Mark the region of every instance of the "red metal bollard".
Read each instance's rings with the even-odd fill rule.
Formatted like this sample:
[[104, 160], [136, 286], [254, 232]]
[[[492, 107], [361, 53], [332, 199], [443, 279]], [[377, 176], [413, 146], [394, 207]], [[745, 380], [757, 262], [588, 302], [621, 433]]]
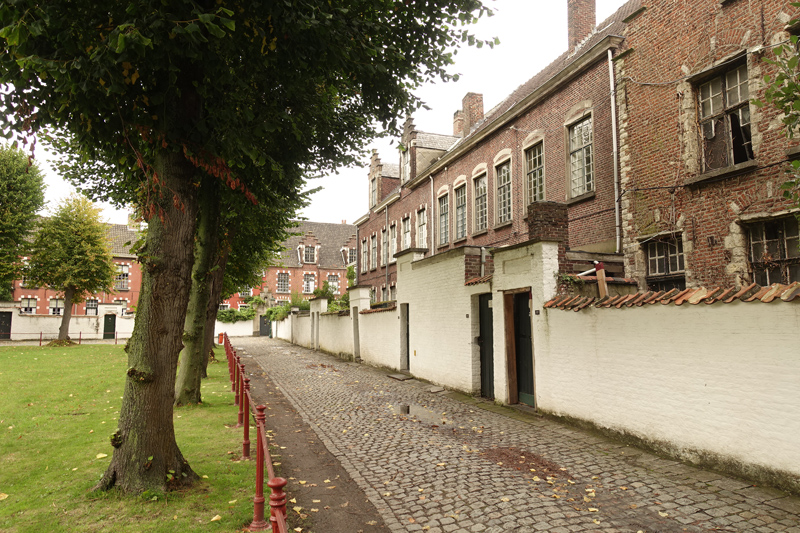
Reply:
[[81, 345], [82, 343], [82, 332], [79, 332], [79, 343], [77, 344]]
[[286, 514], [286, 494], [283, 490], [287, 483], [285, 478], [277, 477], [269, 480], [268, 485], [271, 490], [271, 493], [269, 498], [270, 510], [270, 522], [272, 526], [272, 532], [279, 532], [277, 515], [278, 517], [279, 513], [285, 522]]
[[[238, 378], [237, 374], [238, 362], [238, 357], [236, 352], [234, 349], [232, 360], [232, 391], [237, 392], [237, 382]], [[238, 402], [238, 396], [235, 401]]]
[[42, 346], [42, 342], [43, 332], [40, 332], [39, 346], [41, 347]]
[[226, 357], [228, 365], [229, 373], [229, 377], [231, 381], [232, 385], [233, 383], [234, 378], [233, 371], [233, 355], [231, 350], [229, 350], [227, 344], [226, 346]]
[[243, 363], [239, 363], [237, 375], [239, 376], [237, 397], [238, 399], [239, 410], [238, 415], [238, 421], [236, 427], [242, 427], [244, 420], [244, 406], [245, 402], [244, 393], [244, 386], [245, 372]]
[[244, 428], [242, 458], [250, 459], [250, 440], [249, 435], [250, 413], [249, 400], [250, 380], [246, 376], [244, 379], [244, 391], [242, 398], [243, 410], [245, 414], [245, 419], [243, 424]]
[[254, 517], [252, 522], [248, 528], [252, 531], [259, 531], [269, 529], [270, 525], [264, 518], [264, 505], [265, 499], [263, 494], [265, 453], [264, 452], [266, 445], [262, 436], [263, 431], [258, 431], [259, 426], [263, 426], [266, 417], [265, 412], [266, 408], [263, 404], [256, 407], [257, 449], [256, 482], [256, 493], [254, 499]]

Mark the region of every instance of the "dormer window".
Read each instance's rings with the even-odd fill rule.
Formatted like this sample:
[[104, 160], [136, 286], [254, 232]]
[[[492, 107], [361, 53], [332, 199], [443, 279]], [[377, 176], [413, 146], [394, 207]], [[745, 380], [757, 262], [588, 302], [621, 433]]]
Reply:
[[315, 263], [315, 246], [304, 246], [304, 263]]
[[370, 182], [370, 208], [374, 207], [377, 203], [377, 178], [372, 178]]

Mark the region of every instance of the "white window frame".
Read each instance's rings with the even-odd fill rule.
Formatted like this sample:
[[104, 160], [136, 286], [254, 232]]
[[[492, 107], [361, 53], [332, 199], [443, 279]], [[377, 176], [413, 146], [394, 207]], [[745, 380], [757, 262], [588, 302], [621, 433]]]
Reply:
[[377, 235], [373, 234], [370, 239], [370, 258], [371, 262], [370, 263], [371, 269], [377, 268], [377, 263], [378, 259], [377, 254]]
[[303, 262], [306, 264], [312, 264], [316, 263], [316, 247], [309, 245], [304, 245], [303, 254]]
[[328, 274], [327, 279], [329, 286], [335, 294], [339, 292], [339, 276], [335, 274]]
[[390, 263], [394, 263], [396, 260], [395, 255], [397, 252], [397, 227], [396, 223], [392, 223], [390, 227]]
[[411, 241], [411, 230], [410, 217], [405, 217], [407, 218], [402, 219], [402, 250], [410, 249]]
[[85, 303], [85, 314], [88, 316], [98, 316], [98, 311], [99, 299], [87, 299]]
[[455, 206], [455, 230], [454, 241], [458, 241], [467, 237], [467, 189], [466, 184], [462, 184], [454, 190]]
[[496, 201], [496, 220], [497, 224], [504, 224], [513, 220], [513, 203], [512, 192], [513, 188], [511, 170], [511, 160], [507, 159], [495, 165]]
[[[291, 285], [290, 280], [290, 274], [288, 273], [278, 272], [276, 278], [276, 293], [286, 294], [290, 293], [290, 289]], [[285, 281], [285, 287], [282, 287], [282, 281]]]
[[130, 290], [130, 278], [129, 280], [130, 270], [129, 265], [118, 264], [116, 265], [117, 273], [115, 279], [115, 285], [114, 287], [115, 291], [126, 291]]
[[488, 229], [488, 177], [485, 172], [473, 179], [474, 202], [474, 231], [475, 233], [484, 231]]
[[545, 157], [543, 141], [539, 141], [524, 150], [524, 154], [526, 177], [525, 185], [526, 189], [526, 196], [528, 204], [545, 200], [545, 170], [544, 163]]
[[220, 303], [218, 306], [218, 311], [222, 311], [227, 310], [231, 307], [230, 306], [228, 303]]
[[571, 124], [568, 128], [568, 142], [569, 156], [568, 161], [569, 171], [568, 192], [569, 198], [575, 198], [594, 191], [595, 187], [594, 179], [593, 120], [593, 115], [590, 113]]
[[417, 247], [422, 248], [427, 248], [427, 211], [425, 207], [417, 211], [417, 228], [416, 241]]
[[[64, 298], [51, 298], [49, 301], [49, 314], [51, 315], [62, 316], [64, 311]], [[53, 302], [56, 302], [55, 308], [53, 305]]]
[[377, 203], [377, 177], [373, 177], [370, 181], [370, 208], [373, 208]]
[[384, 228], [381, 233], [381, 266], [385, 266], [388, 262], [389, 251], [388, 246], [387, 233], [388, 233], [386, 228]]
[[[35, 298], [20, 298], [20, 312], [23, 314], [36, 314], [37, 309], [38, 305], [38, 300]], [[29, 305], [33, 302], [33, 306]]]
[[444, 246], [449, 244], [449, 193], [441, 195], [437, 200], [439, 225], [439, 246]]
[[363, 239], [361, 245], [361, 272], [364, 273], [369, 270], [369, 265], [368, 260], [369, 256], [368, 245], [368, 239]]
[[312, 294], [316, 287], [316, 278], [315, 274], [311, 273], [304, 273], [303, 278], [303, 294]]

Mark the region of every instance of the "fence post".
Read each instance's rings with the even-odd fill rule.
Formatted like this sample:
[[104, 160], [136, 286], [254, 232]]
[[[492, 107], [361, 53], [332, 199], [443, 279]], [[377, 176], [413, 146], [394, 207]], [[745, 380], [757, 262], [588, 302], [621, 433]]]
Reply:
[[256, 479], [256, 494], [254, 498], [254, 517], [252, 522], [248, 528], [252, 531], [259, 531], [269, 529], [269, 523], [264, 520], [264, 505], [265, 499], [263, 494], [265, 453], [264, 452], [266, 444], [263, 437], [265, 431], [258, 430], [265, 426], [266, 415], [265, 414], [266, 406], [260, 405], [256, 407], [257, 452]]
[[250, 412], [249, 392], [250, 388], [250, 379], [246, 377], [244, 379], [244, 388], [243, 399], [245, 418], [244, 422], [243, 449], [242, 457], [250, 459], [250, 441], [249, 434]]
[[239, 409], [238, 415], [238, 419], [236, 427], [242, 427], [244, 420], [244, 407], [245, 401], [244, 394], [244, 380], [245, 372], [243, 363], [239, 363], [237, 371], [238, 379], [238, 389], [237, 394]]
[[[232, 391], [237, 392], [237, 382], [238, 378], [237, 374], [238, 364], [238, 357], [235, 349], [233, 352], [233, 360], [232, 364], [233, 368], [232, 381]], [[235, 398], [235, 404], [238, 405], [238, 395]]]
[[286, 516], [286, 494], [283, 490], [287, 483], [286, 479], [281, 477], [277, 477], [268, 481], [268, 485], [271, 490], [270, 498], [270, 522], [274, 533], [279, 531], [277, 516], [279, 513], [285, 520]]
[[79, 332], [79, 343], [77, 344], [81, 345], [82, 343], [82, 332], [83, 331]]
[[39, 344], [40, 348], [42, 346], [42, 342], [43, 332], [40, 331], [40, 335]]
[[232, 365], [233, 357], [232, 351], [226, 342], [225, 349], [229, 372], [229, 377], [232, 384], [233, 384], [234, 377]]

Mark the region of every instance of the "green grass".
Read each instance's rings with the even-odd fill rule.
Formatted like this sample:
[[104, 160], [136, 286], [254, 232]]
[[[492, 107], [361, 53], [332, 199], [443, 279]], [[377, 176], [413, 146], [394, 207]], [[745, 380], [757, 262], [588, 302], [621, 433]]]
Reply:
[[[108, 466], [113, 451], [108, 438], [116, 429], [128, 358], [120, 345], [84, 345], [69, 347], [0, 347], [0, 495], [0, 524], [0, 532], [112, 531], [118, 532], [239, 531], [252, 520], [255, 473], [254, 461], [234, 461], [241, 453], [242, 430], [225, 426], [235, 424], [237, 414], [224, 361], [209, 366], [209, 378], [203, 381], [203, 405], [175, 409], [175, 426], [178, 444], [192, 467], [203, 479], [190, 491], [171, 493], [154, 501], [113, 491], [99, 494], [90, 492]], [[255, 446], [255, 432], [251, 430], [251, 441]], [[210, 520], [219, 514], [222, 520]]]

